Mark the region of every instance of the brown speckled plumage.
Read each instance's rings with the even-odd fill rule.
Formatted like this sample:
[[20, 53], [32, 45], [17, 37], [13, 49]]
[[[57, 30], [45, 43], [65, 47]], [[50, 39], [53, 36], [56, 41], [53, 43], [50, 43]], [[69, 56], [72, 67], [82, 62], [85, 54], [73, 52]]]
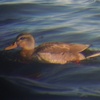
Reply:
[[22, 49], [20, 53], [20, 54], [22, 57], [23, 58], [28, 60], [37, 61], [45, 63], [61, 64], [65, 64], [72, 61], [78, 61], [86, 59], [84, 58], [86, 57], [82, 54], [80, 53], [89, 47], [89, 45], [79, 44], [70, 44], [58, 42], [50, 42], [42, 44], [37, 47], [35, 47], [35, 41], [32, 35], [30, 34], [22, 34], [18, 36], [17, 37], [14, 44], [4, 49], [6, 50], [15, 49], [13, 48], [21, 47]]

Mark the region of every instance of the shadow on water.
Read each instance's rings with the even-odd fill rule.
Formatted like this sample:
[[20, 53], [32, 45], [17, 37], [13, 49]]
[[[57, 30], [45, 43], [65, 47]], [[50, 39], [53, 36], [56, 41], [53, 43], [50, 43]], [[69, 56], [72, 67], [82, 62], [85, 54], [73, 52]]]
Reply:
[[66, 96], [56, 95], [42, 94], [38, 94], [34, 91], [32, 92], [28, 89], [24, 87], [14, 84], [10, 82], [6, 79], [1, 77], [0, 80], [0, 90], [1, 96], [0, 97], [5, 100], [9, 100], [7, 99], [14, 100], [12, 99], [17, 100], [33, 100], [35, 98], [37, 100], [42, 100], [40, 99], [45, 100], [100, 100], [100, 98], [99, 97], [89, 96], [73, 96], [69, 95], [69, 96], [64, 95]]
[[91, 96], [80, 96], [66, 95], [57, 95], [53, 94], [53, 96], [51, 93], [51, 95], [47, 93], [43, 94], [36, 93], [36, 91], [32, 91], [29, 89], [23, 86], [17, 85], [19, 84], [14, 84], [7, 79], [3, 77], [0, 77], [0, 89], [1, 97], [6, 100], [8, 99], [13, 100], [13, 99], [16, 100], [28, 100], [26, 99], [31, 100], [35, 98], [37, 100], [42, 100], [40, 99], [45, 100], [100, 100], [100, 99], [99, 97]]
[[5, 100], [9, 100], [7, 99], [14, 100], [12, 99], [17, 100], [33, 100], [35, 98], [37, 100], [42, 100], [40, 99], [45, 100], [100, 100], [100, 98], [99, 97], [89, 96], [68, 96], [64, 95], [66, 96], [56, 95], [42, 94], [38, 94], [34, 91], [33, 93], [28, 89], [21, 86], [19, 86], [15, 84], [13, 84], [6, 79], [5, 79], [1, 77], [0, 80], [0, 90], [1, 96], [0, 97]]

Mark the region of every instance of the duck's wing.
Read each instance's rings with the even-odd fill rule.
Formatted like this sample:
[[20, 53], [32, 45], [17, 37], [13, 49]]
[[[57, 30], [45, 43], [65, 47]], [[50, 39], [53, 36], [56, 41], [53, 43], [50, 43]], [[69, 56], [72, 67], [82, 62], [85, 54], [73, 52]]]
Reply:
[[68, 52], [66, 51], [74, 53], [75, 52], [76, 53], [81, 52], [88, 48], [90, 45], [86, 44], [72, 44], [64, 43], [56, 42], [52, 42], [50, 43], [45, 43], [41, 45], [38, 47], [37, 46], [37, 51], [40, 52], [50, 52], [54, 53], [61, 52]]
[[86, 44], [70, 44], [70, 51], [73, 52], [81, 52], [88, 48], [90, 45]]
[[51, 43], [45, 43], [41, 45], [36, 48], [36, 52], [40, 52], [43, 53], [41, 52], [45, 53], [43, 52], [48, 53], [57, 53], [70, 51], [70, 45], [65, 43], [53, 42], [49, 42]]

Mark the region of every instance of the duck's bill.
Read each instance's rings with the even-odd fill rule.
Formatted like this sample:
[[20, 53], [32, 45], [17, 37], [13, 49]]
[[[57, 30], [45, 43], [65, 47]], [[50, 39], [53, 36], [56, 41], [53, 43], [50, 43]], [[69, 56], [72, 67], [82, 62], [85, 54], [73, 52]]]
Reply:
[[16, 41], [15, 43], [5, 48], [4, 50], [9, 50], [17, 48], [17, 46]]

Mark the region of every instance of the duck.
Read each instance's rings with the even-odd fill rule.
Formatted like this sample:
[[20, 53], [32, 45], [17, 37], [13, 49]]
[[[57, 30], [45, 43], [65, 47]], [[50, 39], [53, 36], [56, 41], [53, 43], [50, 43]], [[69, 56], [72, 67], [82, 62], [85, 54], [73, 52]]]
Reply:
[[5, 51], [13, 50], [14, 49], [19, 48], [21, 49], [19, 53], [19, 54], [21, 58], [22, 59], [23, 59], [28, 62], [29, 61], [33, 62], [34, 61], [43, 63], [56, 64], [66, 64], [70, 62], [78, 62], [82, 60], [88, 59], [92, 57], [99, 56], [100, 54], [100, 53], [94, 54], [86, 57], [82, 52], [90, 47], [90, 45], [88, 44], [75, 44], [71, 43], [57, 42], [48, 42], [38, 45], [40, 46], [35, 46], [35, 39], [31, 33], [22, 33], [18, 35], [15, 40], [12, 44], [4, 48]]

